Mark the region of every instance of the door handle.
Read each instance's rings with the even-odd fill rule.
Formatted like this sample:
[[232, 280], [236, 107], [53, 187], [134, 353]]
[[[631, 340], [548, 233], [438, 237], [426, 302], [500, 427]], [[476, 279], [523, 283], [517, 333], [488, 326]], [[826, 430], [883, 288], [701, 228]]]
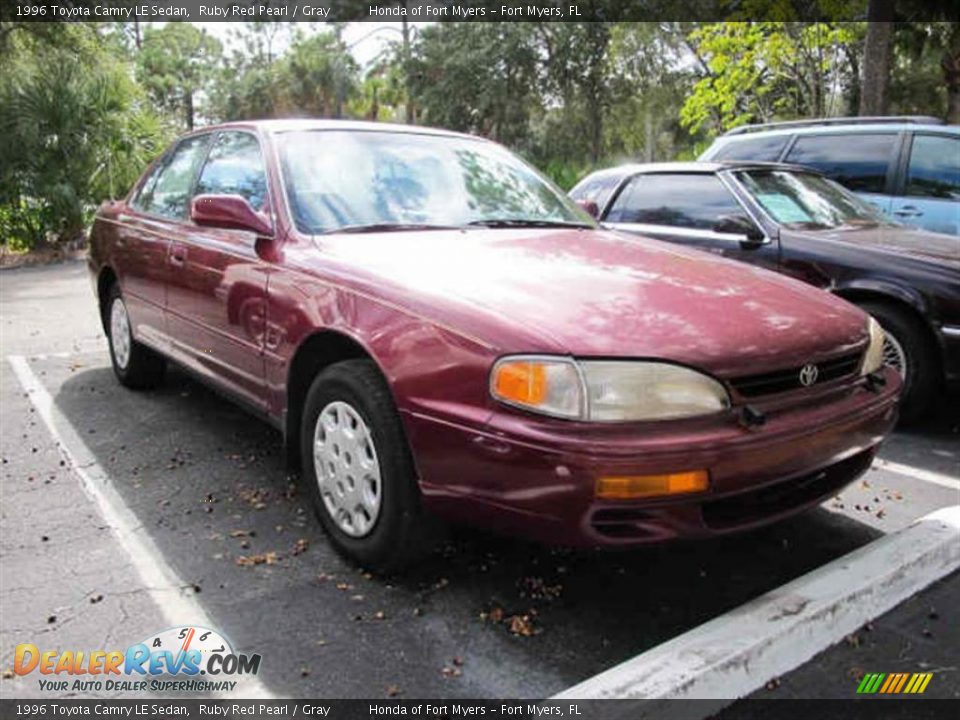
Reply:
[[900, 210], [895, 210], [893, 214], [899, 217], [915, 217], [922, 216], [923, 212], [914, 206], [903, 206]]
[[184, 247], [175, 247], [171, 249], [170, 259], [170, 263], [175, 266], [180, 267], [184, 266], [187, 256], [187, 249]]

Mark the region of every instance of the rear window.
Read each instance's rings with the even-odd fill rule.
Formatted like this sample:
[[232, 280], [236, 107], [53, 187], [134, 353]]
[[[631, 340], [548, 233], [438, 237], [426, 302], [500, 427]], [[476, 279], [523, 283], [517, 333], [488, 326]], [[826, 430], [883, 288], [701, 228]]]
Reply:
[[854, 191], [860, 192], [883, 193], [885, 189], [887, 172], [896, 144], [897, 136], [893, 134], [858, 134], [799, 136], [785, 159], [789, 162], [815, 168]]
[[775, 135], [763, 137], [751, 137], [729, 141], [711, 157], [711, 161], [734, 160], [740, 160], [764, 162], [770, 162], [777, 161], [790, 135]]
[[716, 176], [699, 174], [651, 174], [636, 176], [617, 198], [606, 219], [611, 222], [647, 224], [696, 229], [711, 229], [721, 216], [739, 214], [743, 212], [735, 198]]
[[960, 200], [960, 139], [951, 137], [931, 135], [916, 135], [913, 140], [911, 155], [908, 171], [906, 192], [909, 196]]

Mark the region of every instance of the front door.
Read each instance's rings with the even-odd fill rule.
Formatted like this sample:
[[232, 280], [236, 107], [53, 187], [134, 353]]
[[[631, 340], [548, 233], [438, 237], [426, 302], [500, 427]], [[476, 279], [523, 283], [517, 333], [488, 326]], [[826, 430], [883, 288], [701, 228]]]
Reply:
[[[183, 233], [171, 244], [169, 258], [171, 274], [167, 298], [167, 323], [174, 347], [173, 352], [179, 361], [250, 405], [262, 410], [267, 408], [263, 351], [266, 319], [266, 296], [269, 267], [259, 256], [256, 236], [248, 231], [202, 227], [189, 222]], [[257, 210], [268, 210], [268, 193], [262, 155], [257, 137], [246, 131], [224, 131], [217, 134], [197, 181], [194, 194], [240, 194]]]
[[714, 230], [721, 218], [740, 217], [746, 222], [753, 224], [748, 213], [729, 189], [716, 175], [704, 173], [652, 173], [636, 175], [621, 191], [603, 218], [604, 225], [619, 231], [642, 235], [680, 244], [733, 259], [777, 270], [779, 257], [777, 242], [768, 239], [756, 242], [748, 241], [743, 235]]

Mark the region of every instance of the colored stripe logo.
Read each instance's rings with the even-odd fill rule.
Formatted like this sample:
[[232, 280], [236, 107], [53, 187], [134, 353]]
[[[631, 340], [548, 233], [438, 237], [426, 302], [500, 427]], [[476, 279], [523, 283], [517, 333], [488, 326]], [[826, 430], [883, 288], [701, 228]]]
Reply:
[[923, 694], [933, 676], [933, 673], [867, 673], [862, 679], [857, 689], [857, 694]]

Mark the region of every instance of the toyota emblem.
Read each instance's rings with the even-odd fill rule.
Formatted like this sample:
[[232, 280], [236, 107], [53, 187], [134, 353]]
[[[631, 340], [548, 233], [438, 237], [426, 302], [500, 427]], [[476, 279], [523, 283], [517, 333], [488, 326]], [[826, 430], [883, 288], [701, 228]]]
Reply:
[[802, 386], [807, 387], [811, 386], [816, 382], [818, 375], [818, 367], [813, 364], [807, 364], [801, 368], [799, 375], [799, 380]]

